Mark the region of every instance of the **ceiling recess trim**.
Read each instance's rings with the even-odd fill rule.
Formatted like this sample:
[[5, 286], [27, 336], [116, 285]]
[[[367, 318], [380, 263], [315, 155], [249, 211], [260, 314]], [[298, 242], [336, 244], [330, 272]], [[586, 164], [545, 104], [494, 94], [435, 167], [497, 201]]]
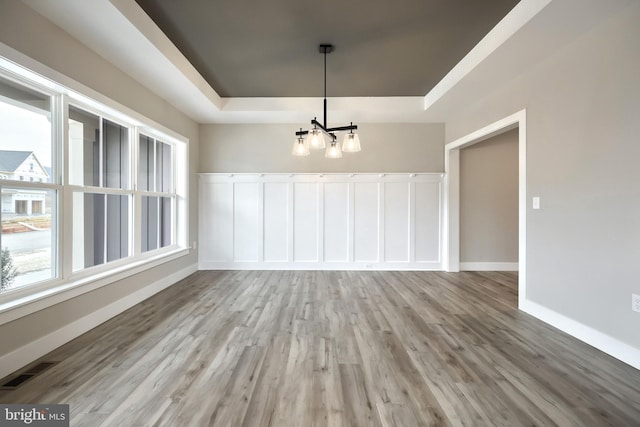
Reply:
[[[198, 123], [300, 123], [322, 110], [322, 98], [222, 98], [209, 84], [134, 0], [57, 0], [53, 3], [36, 0], [23, 0], [23, 2], [59, 26], [144, 86], [164, 99]], [[357, 97], [331, 98], [330, 116], [337, 121], [347, 121], [370, 122], [433, 122], [435, 117], [428, 109], [444, 97], [479, 64], [553, 0], [523, 0], [501, 21], [425, 96], [407, 97]]]
[[424, 109], [427, 110], [443, 97], [476, 67], [519, 30], [553, 0], [521, 0], [509, 13], [455, 66], [447, 73], [439, 83], [434, 86], [424, 98]]

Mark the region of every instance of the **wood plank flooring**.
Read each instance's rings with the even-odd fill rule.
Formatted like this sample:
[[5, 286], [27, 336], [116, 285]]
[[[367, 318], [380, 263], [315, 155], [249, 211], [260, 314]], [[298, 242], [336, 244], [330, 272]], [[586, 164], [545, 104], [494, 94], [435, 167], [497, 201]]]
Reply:
[[640, 372], [517, 310], [517, 275], [506, 273], [249, 271], [203, 271], [195, 274], [42, 358], [59, 363], [13, 391], [0, 391], [1, 403], [69, 403], [72, 426], [441, 426], [640, 426]]

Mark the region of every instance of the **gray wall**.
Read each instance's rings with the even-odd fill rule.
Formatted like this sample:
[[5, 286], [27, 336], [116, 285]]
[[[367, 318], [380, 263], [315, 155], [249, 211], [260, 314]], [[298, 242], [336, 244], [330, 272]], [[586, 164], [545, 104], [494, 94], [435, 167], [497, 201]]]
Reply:
[[[198, 150], [198, 128], [197, 124], [108, 62], [19, 1], [0, 0], [0, 42], [5, 44], [58, 71], [169, 128], [190, 139], [190, 201], [189, 242], [197, 239], [197, 185], [195, 172], [197, 168]], [[192, 251], [189, 255], [41, 311], [0, 326], [1, 355], [8, 353], [56, 330], [173, 273], [197, 262], [196, 252]]]
[[[527, 297], [533, 301], [640, 349], [640, 315], [631, 311], [631, 293], [640, 294], [640, 140], [640, 2], [628, 2], [628, 6], [608, 18], [527, 72], [506, 83], [503, 87], [481, 100], [469, 100], [469, 107], [447, 121], [447, 140], [452, 141], [523, 108], [527, 108]], [[541, 210], [531, 210], [531, 196], [541, 196]]]
[[199, 172], [262, 172], [266, 173], [287, 172], [295, 173], [380, 172], [444, 172], [444, 124], [358, 124], [362, 151], [358, 153], [345, 153], [341, 159], [326, 159], [323, 152], [313, 150], [310, 156], [296, 157], [291, 155], [296, 129], [308, 129], [308, 125], [300, 124], [285, 125], [281, 124], [266, 125], [262, 124], [241, 125], [229, 124], [202, 125], [200, 129], [201, 139]]
[[460, 150], [460, 262], [518, 262], [518, 128]]

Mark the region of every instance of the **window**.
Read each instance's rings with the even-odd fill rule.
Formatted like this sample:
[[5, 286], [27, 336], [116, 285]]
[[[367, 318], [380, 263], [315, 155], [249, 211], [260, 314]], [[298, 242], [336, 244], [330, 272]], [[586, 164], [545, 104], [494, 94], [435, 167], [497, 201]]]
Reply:
[[130, 188], [129, 169], [130, 160], [129, 137], [129, 128], [73, 106], [69, 106], [69, 163], [70, 167], [69, 176], [70, 183], [76, 185], [126, 189]]
[[[0, 218], [2, 225], [0, 236], [2, 283], [0, 301], [11, 295], [23, 295], [31, 289], [43, 289], [76, 280], [104, 276], [110, 263], [125, 268], [131, 263], [170, 253], [186, 246], [187, 213], [186, 204], [186, 140], [143, 124], [140, 118], [133, 120], [116, 109], [98, 103], [72, 91], [44, 81], [26, 70], [17, 70], [14, 63], [7, 71], [5, 61], [0, 57]], [[69, 165], [65, 170], [58, 169], [58, 164]]]
[[84, 192], [73, 192], [73, 270], [75, 271], [124, 258], [130, 255], [129, 233], [130, 225], [130, 196]]
[[169, 144], [141, 134], [139, 140], [139, 176], [138, 181], [141, 192], [142, 220], [141, 251], [145, 252], [159, 248], [173, 245], [173, 228], [174, 208], [176, 196], [174, 189], [173, 176], [173, 147]]
[[53, 190], [7, 187], [3, 186], [0, 195], [3, 207], [1, 245], [4, 252], [2, 259], [3, 269], [2, 291], [13, 289], [54, 278], [56, 274], [55, 261], [55, 235], [52, 231], [55, 223], [55, 217], [57, 193]]
[[[125, 126], [74, 106], [69, 106], [69, 171], [70, 183], [83, 187], [73, 192], [73, 272], [131, 256], [130, 222], [133, 191], [127, 190], [131, 187], [129, 166], [131, 155], [129, 143], [129, 129]], [[102, 188], [120, 189], [116, 194], [103, 192]]]
[[0, 292], [14, 289], [55, 278], [58, 272], [55, 264], [57, 243], [55, 229], [58, 198], [58, 186], [35, 182], [32, 176], [28, 181], [23, 174], [34, 170], [38, 163], [51, 169], [55, 166], [53, 160], [52, 116], [51, 111], [52, 95], [31, 88], [26, 85], [0, 76], [0, 169], [4, 183], [0, 187], [0, 240], [2, 277]]

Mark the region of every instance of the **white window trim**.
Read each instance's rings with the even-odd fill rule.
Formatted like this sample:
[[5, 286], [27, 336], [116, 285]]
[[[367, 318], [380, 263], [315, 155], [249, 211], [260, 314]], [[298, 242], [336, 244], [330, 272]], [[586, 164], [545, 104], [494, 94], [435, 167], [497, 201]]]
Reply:
[[[118, 261], [109, 264], [110, 268], [106, 271], [93, 272], [85, 277], [81, 274], [73, 281], [56, 280], [54, 283], [44, 282], [40, 285], [37, 284], [8, 291], [12, 297], [6, 301], [0, 301], [0, 326], [20, 318], [108, 285], [182, 257], [189, 253], [189, 248], [175, 248], [171, 247], [169, 251], [162, 253], [155, 252], [150, 256], [120, 265], [115, 265]], [[3, 294], [3, 300], [8, 296]], [[22, 292], [28, 289], [30, 292]]]
[[[137, 127], [136, 132], [136, 143], [134, 148], [136, 161], [139, 165], [140, 158], [139, 147], [140, 136], [145, 136], [154, 140], [154, 152], [153, 156], [154, 162], [154, 171], [157, 172], [156, 155], [155, 149], [158, 143], [170, 145], [172, 147], [171, 164], [172, 175], [171, 180], [172, 191], [157, 191], [156, 185], [158, 181], [154, 180], [153, 190], [141, 190], [137, 178], [135, 188], [135, 197], [137, 202], [134, 206], [140, 209], [142, 196], [143, 197], [171, 198], [173, 202], [171, 230], [171, 236], [172, 246], [177, 245], [179, 224], [177, 220], [178, 216], [178, 204], [179, 196], [177, 188], [178, 187], [177, 160], [179, 149], [179, 143], [154, 131], [146, 132]], [[135, 241], [135, 254], [143, 254], [156, 251], [162, 249], [161, 247], [150, 251], [142, 252], [140, 241]], [[135, 218], [137, 227], [141, 230], [141, 213], [136, 212]]]
[[[42, 64], [0, 42], [0, 74], [23, 85], [52, 96], [51, 114], [52, 120], [52, 167], [57, 171], [51, 183], [16, 181], [3, 181], [3, 186], [10, 187], [51, 189], [59, 192], [54, 230], [57, 234], [57, 249], [54, 269], [57, 273], [57, 278], [6, 291], [0, 295], [0, 326], [19, 318], [179, 258], [189, 254], [189, 211], [188, 207], [189, 193], [189, 139], [78, 82]], [[68, 103], [128, 127], [133, 153], [140, 133], [171, 143], [174, 147], [174, 163], [185, 164], [185, 168], [174, 168], [175, 221], [172, 226], [176, 229], [173, 245], [143, 253], [139, 252], [140, 221], [131, 221], [132, 229], [131, 238], [139, 244], [132, 246], [132, 256], [72, 273], [70, 227], [72, 219], [72, 203], [70, 195], [75, 191], [90, 192], [94, 187], [63, 185], [68, 178], [68, 149], [61, 149], [68, 146]], [[96, 187], [96, 192], [126, 194], [131, 195], [135, 207], [137, 174], [133, 174], [138, 156], [134, 154], [130, 160], [132, 186], [127, 190]]]

